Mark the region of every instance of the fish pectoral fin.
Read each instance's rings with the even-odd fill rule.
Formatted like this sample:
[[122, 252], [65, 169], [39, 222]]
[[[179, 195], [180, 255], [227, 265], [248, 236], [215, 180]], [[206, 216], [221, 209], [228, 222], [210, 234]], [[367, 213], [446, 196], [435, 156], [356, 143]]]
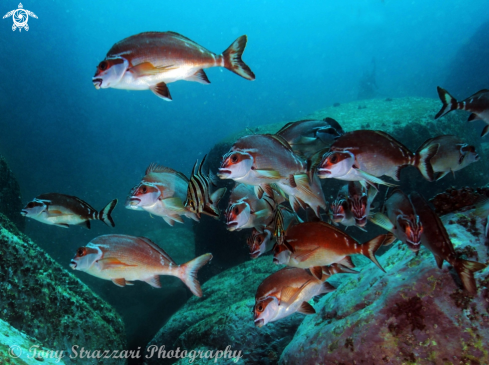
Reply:
[[69, 225], [66, 223], [55, 223], [56, 226], [64, 228], [69, 228]]
[[104, 270], [117, 268], [126, 267], [134, 267], [138, 265], [132, 265], [121, 262], [119, 259], [111, 257], [107, 258], [105, 258], [97, 261], [97, 262], [99, 266], [102, 271]]
[[114, 278], [116, 279], [112, 279], [112, 282], [116, 285], [120, 287], [124, 287], [126, 284], [126, 280], [123, 278]]
[[392, 232], [394, 229], [394, 225], [389, 219], [387, 216], [381, 213], [377, 212], [370, 219], [371, 222], [379, 226], [388, 231]]
[[378, 187], [374, 184], [379, 184], [391, 187], [395, 187], [398, 185], [394, 184], [388, 183], [362, 170], [358, 169], [357, 168], [357, 173], [369, 184], [374, 187]]
[[315, 141], [316, 141], [317, 138], [315, 137], [311, 137], [301, 136], [297, 141], [297, 142], [293, 144], [297, 144], [296, 145], [302, 144], [300, 145], [306, 145], [311, 143]]
[[302, 304], [297, 311], [299, 312], [307, 315], [314, 314], [316, 313], [315, 309], [307, 302], [303, 302]]
[[160, 281], [159, 276], [155, 275], [156, 276], [151, 277], [146, 280], [145, 281], [150, 285], [156, 288], [160, 288], [162, 287]]
[[170, 92], [165, 82], [161, 82], [157, 84], [150, 87], [150, 90], [157, 96], [167, 101], [172, 101], [172, 96], [171, 98]]
[[481, 119], [477, 114], [473, 113], [472, 112], [469, 116], [467, 121], [470, 122], [477, 120], [480, 120]]
[[295, 258], [298, 262], [302, 262], [306, 261], [310, 258], [314, 256], [317, 252], [319, 248], [320, 247], [317, 247], [301, 255], [296, 256]]
[[296, 299], [300, 292], [300, 290], [299, 289], [287, 286], [282, 289], [279, 301], [279, 305], [286, 304], [290, 305]]
[[256, 211], [252, 214], [257, 218], [264, 218], [269, 216], [270, 214], [270, 210], [266, 209], [263, 209], [259, 211]]
[[278, 171], [274, 170], [254, 170], [256, 174], [257, 174], [264, 178], [277, 179], [283, 178], [282, 177]]
[[160, 74], [169, 71], [173, 70], [176, 68], [174, 65], [156, 66], [149, 62], [145, 62], [133, 67], [128, 70], [130, 72], [136, 77], [152, 76]]
[[182, 212], [186, 209], [185, 208], [181, 199], [177, 197], [174, 197], [170, 198], [166, 198], [161, 200], [165, 208], [171, 211], [178, 212]]
[[202, 84], [210, 84], [210, 82], [206, 74], [203, 69], [200, 69], [194, 74], [190, 76], [185, 79], [187, 81], [191, 81], [198, 82]]
[[316, 277], [318, 280], [322, 280], [323, 272], [322, 267], [320, 266], [315, 266], [308, 269], [311, 271], [312, 275]]

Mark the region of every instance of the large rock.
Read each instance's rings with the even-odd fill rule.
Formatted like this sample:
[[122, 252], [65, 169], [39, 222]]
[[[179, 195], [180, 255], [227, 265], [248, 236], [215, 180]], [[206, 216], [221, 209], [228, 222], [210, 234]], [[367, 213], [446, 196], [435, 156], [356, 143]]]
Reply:
[[22, 231], [25, 229], [25, 218], [20, 213], [23, 207], [21, 200], [20, 188], [18, 183], [4, 158], [0, 155], [0, 212], [6, 216]]
[[[26, 236], [21, 233], [4, 215], [0, 214], [0, 318], [27, 335], [36, 339], [36, 344], [55, 350], [67, 351], [71, 354], [75, 355], [71, 350], [73, 346], [83, 347], [87, 350], [103, 349], [122, 350], [126, 347], [124, 326], [120, 317], [110, 306], [96, 295], [83, 283], [65, 270]], [[92, 359], [76, 357], [70, 363], [75, 364], [92, 364]], [[105, 359], [104, 364], [120, 364], [125, 362], [119, 359]]]
[[[449, 175], [434, 183], [427, 182], [415, 168], [407, 167], [402, 172], [399, 186], [406, 191], [417, 190], [423, 192], [426, 197], [431, 197], [451, 187], [476, 186], [484, 185], [489, 164], [486, 158], [489, 144], [481, 145], [481, 125], [466, 122], [469, 113], [455, 111], [436, 121], [434, 117], [442, 105], [439, 99], [412, 97], [392, 99], [376, 99], [352, 102], [325, 108], [303, 117], [303, 119], [323, 119], [330, 116], [340, 123], [345, 131], [363, 129], [382, 130], [392, 135], [414, 152], [426, 139], [443, 134], [455, 134], [470, 144], [474, 145], [481, 156], [481, 160], [456, 173], [457, 177]], [[206, 252], [214, 253], [212, 275], [249, 259], [249, 252], [245, 242], [251, 230], [244, 230], [240, 232], [228, 232], [222, 221], [209, 219], [203, 224], [194, 224], [197, 256]], [[239, 137], [252, 133], [276, 133], [286, 122], [259, 126], [252, 130], [247, 129], [231, 135], [214, 146], [209, 153], [206, 162], [211, 171], [216, 172], [222, 157]], [[327, 199], [335, 195], [345, 182], [333, 179], [326, 179], [321, 182]], [[227, 205], [229, 195], [227, 193], [219, 207], [224, 210]], [[224, 180], [219, 183], [230, 188], [235, 184], [230, 180]]]
[[[166, 351], [177, 349], [191, 351], [225, 350], [226, 346], [231, 346], [232, 351], [241, 351], [241, 364], [276, 364], [283, 349], [292, 338], [294, 333], [304, 316], [300, 314], [296, 314], [278, 322], [271, 323], [262, 328], [255, 328], [252, 311], [254, 304], [254, 298], [258, 285], [267, 277], [278, 269], [277, 265], [273, 264], [271, 256], [268, 255], [230, 269], [212, 278], [203, 285], [203, 298], [193, 297], [163, 326], [147, 347], [165, 345]], [[158, 359], [156, 355], [147, 361], [150, 364], [171, 363], [179, 359]], [[193, 363], [205, 364], [209, 359], [200, 359]], [[234, 360], [227, 359], [224, 363], [230, 363]], [[181, 359], [182, 364], [189, 360]]]
[[[489, 353], [487, 345], [489, 341], [489, 267], [476, 274], [478, 294], [473, 298], [459, 289], [458, 278], [446, 262], [439, 270], [432, 255], [424, 246], [417, 257], [398, 242], [380, 258], [380, 263], [388, 273], [382, 273], [374, 264], [369, 263], [361, 269], [361, 274], [357, 276], [337, 276], [340, 284], [336, 291], [320, 300], [315, 307], [317, 314], [306, 317], [297, 331], [294, 338], [281, 355], [280, 364], [420, 364], [489, 364]], [[483, 235], [483, 227], [480, 220], [472, 218], [469, 213], [444, 215], [443, 219], [456, 250], [465, 258], [488, 264], [487, 249]]]

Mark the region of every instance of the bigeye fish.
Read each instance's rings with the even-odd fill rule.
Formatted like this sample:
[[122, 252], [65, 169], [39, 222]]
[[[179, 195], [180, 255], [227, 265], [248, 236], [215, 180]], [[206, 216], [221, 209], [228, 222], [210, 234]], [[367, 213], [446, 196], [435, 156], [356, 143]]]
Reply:
[[104, 235], [95, 238], [85, 246], [78, 249], [70, 264], [71, 269], [82, 271], [99, 278], [111, 281], [118, 286], [132, 285], [135, 280], [144, 281], [156, 288], [161, 288], [159, 276], [164, 275], [175, 276], [182, 280], [195, 296], [202, 297], [202, 291], [197, 278], [197, 271], [212, 259], [212, 255], [207, 253], [181, 265], [176, 264], [164, 250], [147, 238], [124, 235]]
[[231, 193], [228, 207], [225, 213], [225, 218], [227, 229], [231, 231], [249, 228], [255, 228], [262, 233], [266, 226], [270, 224], [273, 218], [273, 214], [276, 204], [274, 200], [268, 196], [264, 194], [261, 199], [257, 197], [252, 186], [243, 184], [237, 183]]
[[389, 185], [377, 178], [386, 175], [399, 182], [402, 168], [409, 165], [415, 166], [428, 181], [434, 181], [434, 173], [429, 162], [436, 153], [439, 145], [434, 144], [414, 154], [405, 146], [385, 132], [372, 130], [357, 130], [344, 134], [334, 141], [329, 152], [324, 154], [317, 168], [319, 178], [334, 178], [352, 181], [364, 181]]
[[301, 268], [310, 268], [314, 275], [320, 276], [322, 271], [321, 267], [337, 263], [342, 263], [345, 258], [353, 254], [361, 254], [368, 258], [378, 266], [383, 272], [384, 270], [378, 262], [375, 256], [375, 252], [383, 245], [393, 241], [393, 237], [392, 233], [380, 235], [367, 242], [360, 244], [353, 238], [344, 232], [333, 226], [324, 222], [305, 222], [290, 227], [286, 232], [283, 245], [276, 245], [274, 249], [274, 262], [280, 264]]
[[103, 208], [100, 212], [96, 210], [87, 203], [79, 198], [73, 196], [57, 193], [48, 193], [40, 195], [27, 204], [21, 211], [22, 215], [36, 220], [43, 223], [60, 227], [67, 228], [71, 225], [86, 225], [87, 229], [91, 229], [90, 220], [100, 220], [109, 226], [114, 227], [115, 223], [110, 215], [118, 202], [117, 198], [113, 200]]
[[420, 248], [421, 238], [424, 228], [410, 200], [399, 188], [393, 190], [384, 202], [384, 206], [387, 216], [379, 212], [376, 213], [369, 219], [374, 223], [387, 230], [393, 233], [397, 239], [406, 244], [409, 249], [417, 254]]
[[210, 171], [206, 176], [202, 171], [202, 167], [205, 161], [207, 155], [205, 155], [199, 166], [198, 162], [196, 162], [193, 167], [191, 177], [188, 184], [187, 197], [183, 205], [186, 208], [200, 219], [201, 213], [219, 219], [220, 213], [218, 206], [219, 203], [227, 189], [225, 188], [221, 188], [211, 193], [211, 185], [216, 185], [214, 181], [212, 181]]
[[331, 292], [335, 290], [332, 285], [311, 275], [307, 270], [287, 267], [280, 270], [272, 274], [264, 280], [259, 286], [255, 296], [254, 317], [254, 322], [256, 327], [261, 327], [270, 322], [273, 322], [286, 317], [296, 312], [307, 314], [312, 314], [316, 313], [314, 308], [307, 302], [315, 296]]
[[421, 243], [433, 253], [438, 267], [442, 269], [443, 261], [447, 261], [456, 271], [462, 283], [463, 288], [471, 294], [475, 295], [477, 290], [474, 273], [479, 271], [485, 269], [487, 265], [473, 261], [460, 259], [456, 252], [445, 228], [440, 218], [419, 193], [414, 192], [410, 194], [410, 199], [421, 222], [424, 228], [421, 238]]
[[151, 163], [146, 170], [145, 174], [140, 183], [131, 190], [127, 198], [125, 205], [127, 209], [138, 210], [144, 210], [154, 215], [161, 216], [171, 227], [176, 222], [183, 223], [182, 215], [197, 221], [199, 220], [196, 214], [192, 212], [183, 205], [187, 195], [187, 190], [189, 182], [185, 175], [170, 168]]
[[371, 186], [367, 188], [358, 182], [356, 181], [350, 181], [348, 185], [348, 200], [350, 209], [355, 221], [355, 225], [360, 228], [364, 228], [367, 223], [367, 219], [369, 216], [372, 203], [376, 196], [378, 191], [375, 187]]
[[193, 81], [205, 84], [210, 83], [203, 69], [214, 67], [223, 67], [248, 80], [254, 80], [255, 76], [251, 70], [242, 60], [242, 54], [246, 46], [247, 40], [247, 35], [241, 36], [227, 49], [220, 55], [211, 52], [188, 38], [174, 32], [146, 32], [131, 36], [113, 45], [102, 62], [98, 66], [92, 81], [96, 88], [111, 88], [131, 90], [150, 90], [159, 97], [168, 101], [172, 100], [167, 84], [180, 80]]
[[474, 162], [478, 161], [480, 158], [476, 152], [474, 146], [471, 146], [461, 140], [457, 137], [452, 135], [444, 135], [429, 139], [420, 146], [417, 153], [429, 147], [434, 144], [438, 144], [439, 146], [437, 153], [431, 158], [430, 163], [434, 172], [434, 179], [438, 180], [442, 178], [451, 171], [455, 177], [455, 171], [460, 170]]
[[348, 185], [345, 185], [338, 191], [336, 199], [333, 200], [330, 206], [330, 218], [333, 225], [338, 225], [339, 222], [346, 227], [355, 226], [355, 219], [352, 214], [350, 205], [348, 199]]
[[482, 137], [489, 133], [489, 90], [483, 89], [464, 100], [459, 102], [444, 89], [440, 87], [437, 87], [438, 94], [443, 105], [439, 112], [435, 115], [435, 120], [445, 115], [451, 111], [459, 109], [471, 112], [468, 119], [469, 122], [481, 119], [487, 124], [482, 131], [481, 136]]
[[344, 133], [342, 128], [337, 121], [331, 118], [326, 118], [323, 120], [304, 120], [288, 123], [276, 133], [287, 141], [296, 154], [306, 159], [311, 157], [318, 152], [322, 150], [330, 147], [334, 140]]

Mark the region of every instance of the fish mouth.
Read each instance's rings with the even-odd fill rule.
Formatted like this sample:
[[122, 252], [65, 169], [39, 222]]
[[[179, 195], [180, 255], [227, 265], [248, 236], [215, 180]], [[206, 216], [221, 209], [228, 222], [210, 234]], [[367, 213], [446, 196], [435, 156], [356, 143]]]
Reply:
[[235, 221], [227, 223], [227, 228], [229, 231], [233, 231], [237, 229], [238, 227], [238, 222]]
[[280, 264], [279, 260], [275, 257], [273, 259], [273, 263], [277, 264], [278, 266]]
[[254, 259], [260, 256], [261, 253], [260, 250], [257, 250], [250, 253], [251, 260], [252, 259]]
[[356, 225], [360, 227], [364, 227], [367, 223], [367, 218], [365, 217], [360, 217], [362, 218], [357, 218], [355, 219], [356, 223]]
[[75, 268], [76, 270], [77, 264], [73, 259], [72, 261], [71, 259], [70, 266], [74, 271]]
[[92, 78], [92, 82], [96, 89], [100, 89], [102, 85], [103, 81], [103, 79], [99, 78]]
[[131, 206], [133, 206], [138, 205], [141, 201], [141, 199], [135, 197], [131, 197], [129, 200], [128, 204]]
[[264, 320], [262, 319], [256, 319], [255, 321], [254, 319], [255, 326], [259, 328], [263, 327], [264, 325]]
[[318, 177], [325, 177], [329, 175], [331, 175], [331, 171], [324, 169], [318, 169], [317, 172]]
[[222, 168], [218, 168], [219, 172], [216, 175], [221, 179], [226, 179], [227, 177], [228, 176], [232, 174], [231, 170]]
[[343, 221], [345, 217], [346, 216], [342, 214], [338, 214], [333, 216], [332, 221], [336, 223], [341, 223], [341, 221]]
[[417, 243], [407, 240], [406, 243], [408, 247], [412, 252], [417, 253], [420, 249], [420, 242]]
[[23, 216], [26, 216], [28, 214], [27, 210], [24, 210], [24, 209], [19, 213]]

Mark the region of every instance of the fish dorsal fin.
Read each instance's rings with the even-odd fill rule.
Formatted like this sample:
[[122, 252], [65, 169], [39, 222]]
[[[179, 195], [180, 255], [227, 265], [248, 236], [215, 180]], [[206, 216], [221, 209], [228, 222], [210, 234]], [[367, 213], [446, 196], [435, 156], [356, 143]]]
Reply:
[[412, 152], [407, 147], [392, 136], [387, 133], [383, 131], [377, 130], [373, 131], [387, 139], [392, 143], [401, 147], [405, 150], [403, 151], [408, 151], [411, 156], [412, 154]]
[[176, 37], [178, 37], [184, 40], [189, 41], [193, 43], [195, 43], [195, 42], [187, 37], [182, 35], [182, 34], [172, 31], [167, 31], [166, 33], [170, 34]]
[[304, 301], [297, 311], [299, 312], [307, 315], [314, 314], [316, 313], [315, 309], [307, 302]]
[[145, 237], [138, 237], [138, 238], [160, 254], [167, 260], [171, 263], [174, 264], [176, 264], [175, 263], [167, 253], [160, 247], [155, 243], [149, 239]]
[[290, 128], [295, 124], [299, 122], [290, 122], [286, 124], [280, 129], [280, 130], [276, 132], [276, 135], [280, 135], [280, 133], [282, 133]]
[[327, 123], [340, 134], [344, 134], [345, 133], [343, 129], [339, 123], [334, 119], [329, 117], [327, 117], [322, 120]]
[[489, 93], [489, 90], [487, 89], [483, 89], [481, 90], [480, 90], [466, 99], [467, 100], [480, 96], [482, 94]]
[[151, 163], [148, 167], [145, 172], [145, 176], [151, 173], [167, 173], [174, 174], [180, 177], [186, 181], [188, 183], [188, 179], [184, 174], [173, 169], [165, 166], [160, 165], [156, 163]]
[[264, 136], [275, 140], [281, 144], [284, 148], [293, 153], [293, 151], [291, 147], [287, 141], [282, 136], [274, 134], [265, 134]]
[[333, 232], [338, 234], [342, 236], [348, 236], [346, 237], [353, 239], [343, 231], [340, 229], [330, 224], [323, 221], [319, 221], [321, 222], [314, 222], [314, 224], [323, 225], [321, 226], [327, 227], [333, 231]]
[[71, 196], [74, 200], [85, 208], [95, 211], [96, 211], [92, 206], [85, 201], [77, 197], [73, 196]]

